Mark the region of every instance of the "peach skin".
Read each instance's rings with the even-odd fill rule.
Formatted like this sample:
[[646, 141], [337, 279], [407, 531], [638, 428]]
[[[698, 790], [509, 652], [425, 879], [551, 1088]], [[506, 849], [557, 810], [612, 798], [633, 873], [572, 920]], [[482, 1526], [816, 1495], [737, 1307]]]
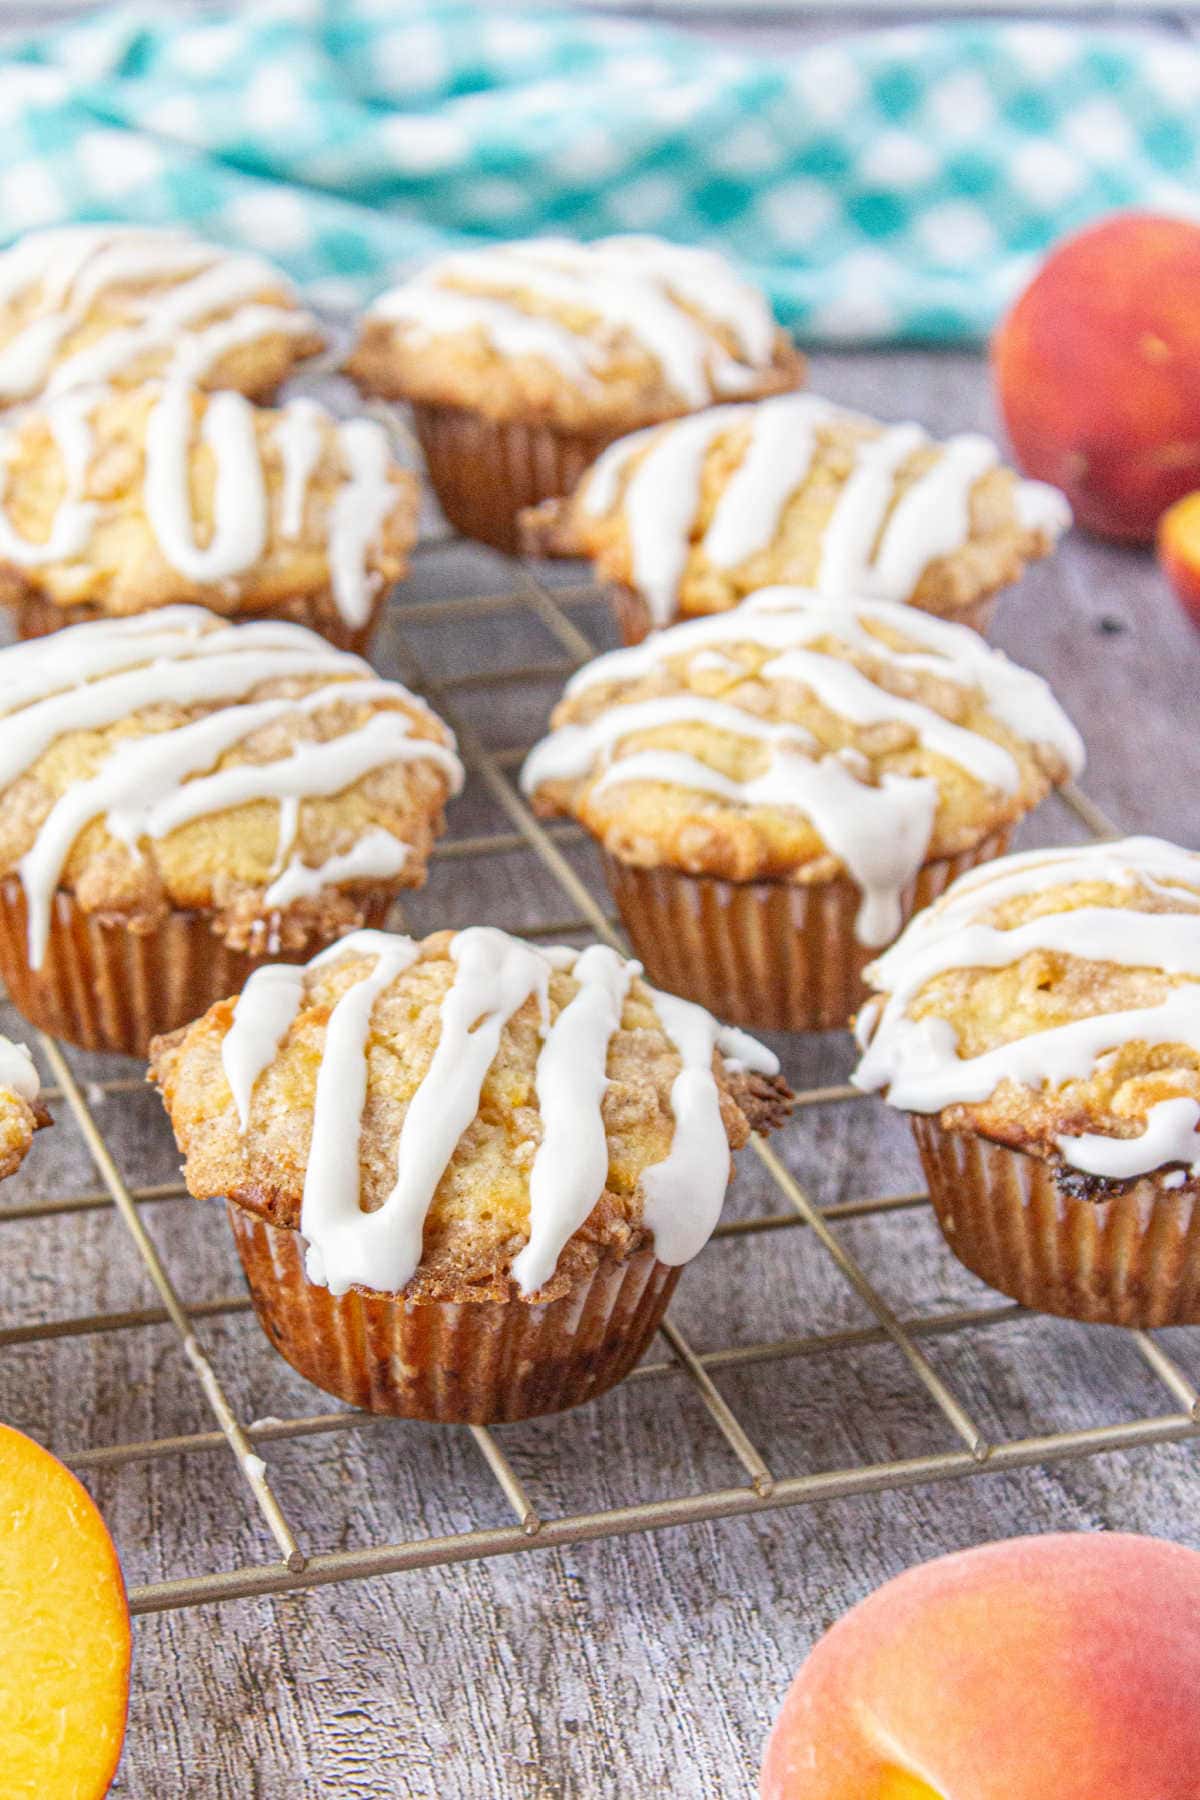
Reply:
[[1178, 498], [1200, 486], [1200, 226], [1178, 218], [1129, 212], [1105, 220], [1058, 245], [1002, 321], [993, 340], [992, 357], [997, 396], [1014, 452], [1024, 470], [1065, 490], [1079, 524], [1103, 535], [1149, 544], [1161, 513]]
[[877, 1590], [837, 1623], [818, 1644], [792, 1684], [767, 1744], [761, 1779], [761, 1800], [1200, 1800], [1200, 1553], [1171, 1543], [1129, 1535], [1081, 1534], [1026, 1538], [972, 1549], [914, 1568]]
[[1200, 626], [1200, 492], [1192, 492], [1177, 502], [1162, 516], [1157, 533], [1158, 556], [1161, 565], [1179, 599], [1196, 624]]
[[114, 1546], [93, 1501], [75, 1477], [47, 1451], [16, 1430], [0, 1424], [0, 1795], [12, 1800], [99, 1800], [109, 1789], [123, 1744], [128, 1697], [131, 1639], [124, 1585]]

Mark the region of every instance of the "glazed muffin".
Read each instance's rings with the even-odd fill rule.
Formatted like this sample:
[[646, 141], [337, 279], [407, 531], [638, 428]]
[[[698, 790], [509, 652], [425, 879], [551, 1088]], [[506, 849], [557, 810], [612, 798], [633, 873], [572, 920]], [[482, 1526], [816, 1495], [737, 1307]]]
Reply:
[[416, 531], [418, 492], [415, 478], [393, 462], [383, 426], [363, 418], [341, 423], [310, 399], [297, 399], [278, 410], [261, 409], [234, 391], [210, 394], [180, 382], [84, 389], [23, 411], [0, 430], [0, 597], [14, 607], [21, 636], [36, 636], [82, 620], [196, 601], [225, 616], [287, 618], [309, 625], [343, 647], [365, 651], [391, 585], [403, 576]]
[[870, 957], [962, 870], [1002, 852], [1017, 821], [1082, 764], [1082, 744], [1043, 681], [988, 648], [974, 632], [893, 603], [832, 600], [787, 587], [765, 590], [731, 612], [674, 626], [638, 646], [599, 657], [575, 674], [552, 718], [553, 732], [528, 756], [521, 783], [542, 816], [573, 815], [596, 840], [627, 931], [651, 979], [729, 1018], [767, 1028], [803, 1029], [845, 1026], [863, 994], [861, 971]]
[[24, 1046], [0, 1035], [0, 1180], [16, 1172], [29, 1149], [36, 1129], [49, 1123], [49, 1116], [39, 1098], [40, 1083], [32, 1057]]
[[567, 500], [548, 502], [523, 520], [526, 548], [548, 554], [589, 557], [612, 591], [623, 639], [631, 644], [674, 619], [726, 611], [754, 591], [776, 583], [798, 583], [833, 598], [847, 595], [903, 602], [984, 630], [996, 591], [1019, 578], [1028, 562], [1047, 556], [1070, 521], [1069, 507], [1058, 490], [1020, 478], [1000, 463], [995, 445], [975, 433], [936, 442], [914, 423], [887, 426], [812, 395], [790, 395], [753, 404], [716, 407], [703, 415], [627, 437], [607, 450]]
[[258, 256], [227, 251], [180, 230], [111, 224], [90, 224], [33, 232], [0, 255], [0, 407], [99, 383], [135, 384], [156, 376], [177, 376], [209, 388], [236, 389], [255, 399], [269, 399], [300, 360], [324, 348], [317, 321], [300, 306], [286, 277]]
[[353, 1405], [411, 1417], [488, 1423], [562, 1409], [602, 1393], [629, 1372], [657, 1330], [682, 1266], [700, 1251], [715, 1227], [730, 1175], [730, 1151], [782, 1114], [787, 1098], [773, 1054], [694, 1007], [646, 987], [638, 967], [606, 947], [542, 949], [489, 927], [428, 936], [424, 941], [370, 931], [346, 939], [303, 969], [263, 968], [240, 995], [152, 1048], [152, 1074], [160, 1084], [195, 1197], [224, 1197], [256, 1309], [270, 1341], [305, 1376]]
[[1200, 1322], [1200, 855], [1151, 838], [1011, 856], [959, 880], [866, 974], [877, 991], [857, 1021], [863, 1056], [853, 1081], [910, 1114], [934, 1209], [951, 1249], [984, 1280], [1032, 1308], [1087, 1320], [1142, 1326]]
[[777, 393], [801, 385], [804, 361], [776, 324], [766, 299], [716, 253], [645, 237], [613, 237], [586, 244], [560, 238], [541, 238], [447, 255], [374, 302], [346, 369], [367, 394], [411, 402], [434, 489], [450, 522], [466, 534], [509, 551], [517, 547], [517, 516], [522, 508], [570, 490], [604, 445], [640, 426], [698, 411], [725, 397]]
[[31, 1022], [84, 1047], [142, 1054], [153, 1033], [174, 1028], [239, 986], [265, 957], [301, 958], [365, 922], [379, 923], [396, 891], [420, 884], [445, 800], [463, 777], [449, 731], [418, 698], [300, 626], [275, 621], [233, 626], [202, 609], [178, 607], [128, 619], [75, 626], [49, 640], [0, 649], [0, 974], [14, 1004]]

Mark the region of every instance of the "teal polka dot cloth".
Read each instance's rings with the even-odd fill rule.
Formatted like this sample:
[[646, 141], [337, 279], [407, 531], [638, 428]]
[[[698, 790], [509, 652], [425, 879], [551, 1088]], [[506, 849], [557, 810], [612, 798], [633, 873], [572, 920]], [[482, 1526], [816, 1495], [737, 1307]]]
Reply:
[[89, 218], [188, 223], [219, 240], [268, 252], [329, 305], [361, 303], [398, 273], [450, 244], [539, 233], [651, 232], [724, 249], [769, 291], [784, 321], [811, 342], [969, 342], [981, 338], [1049, 242], [1101, 213], [1132, 204], [1200, 214], [1200, 54], [1185, 42], [1026, 23], [914, 26], [842, 38], [770, 59], [731, 52], [660, 27], [544, 10], [480, 10], [466, 0], [271, 0], [184, 23], [125, 8], [9, 45], [0, 54], [0, 233]]

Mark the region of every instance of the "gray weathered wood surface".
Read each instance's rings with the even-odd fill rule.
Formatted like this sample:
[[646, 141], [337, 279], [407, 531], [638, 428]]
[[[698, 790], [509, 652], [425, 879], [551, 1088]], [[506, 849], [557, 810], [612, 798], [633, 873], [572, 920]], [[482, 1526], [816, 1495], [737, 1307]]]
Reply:
[[[589, 1800], [603, 1795], [750, 1796], [764, 1733], [794, 1669], [823, 1627], [882, 1578], [943, 1550], [1029, 1530], [1127, 1528], [1196, 1540], [1200, 1475], [1194, 1443], [631, 1538], [140, 1620], [128, 1745], [115, 1792], [143, 1800], [419, 1796], [450, 1800]], [[1051, 679], [1089, 741], [1088, 788], [1126, 829], [1154, 830], [1200, 846], [1200, 644], [1149, 558], [1076, 538], [1002, 603], [995, 641]], [[399, 1424], [267, 1448], [271, 1478], [307, 1549], [330, 1549], [506, 1522], [502, 1499], [465, 1433]], [[737, 1482], [743, 1475], [685, 1383], [670, 1379], [620, 1390], [576, 1415], [502, 1430], [505, 1447], [544, 1515]], [[951, 1433], [893, 1348], [873, 1347], [761, 1366], [720, 1383], [777, 1475], [954, 1447]], [[49, 1345], [0, 1344], [0, 1413], [67, 1456], [81, 1447], [207, 1429], [212, 1420], [170, 1327], [74, 1336]], [[1025, 1317], [932, 1343], [929, 1354], [990, 1435], [1000, 1439], [1173, 1409], [1122, 1333]], [[227, 1451], [141, 1462], [89, 1479], [115, 1534], [131, 1583], [271, 1558], [273, 1552]], [[714, 1243], [682, 1282], [674, 1315], [699, 1348], [869, 1323], [864, 1309], [807, 1232]], [[153, 1304], [154, 1296], [120, 1219], [109, 1210], [4, 1226], [0, 1327]], [[808, 1112], [781, 1139], [785, 1159], [822, 1203], [915, 1186], [916, 1164], [900, 1122], [870, 1104]], [[814, 387], [887, 416], [915, 415], [939, 430], [991, 424], [984, 369], [972, 357], [817, 356]], [[950, 1258], [924, 1211], [846, 1223], [841, 1232], [890, 1302], [906, 1316], [987, 1300], [986, 1292]], [[441, 863], [407, 912], [414, 929], [478, 920], [527, 925], [564, 915], [564, 899], [529, 853]], [[201, 1334], [243, 1419], [313, 1410], [321, 1399], [275, 1357], [248, 1315], [206, 1321]], [[237, 1294], [241, 1281], [222, 1214], [176, 1199], [144, 1210], [172, 1274], [190, 1301]], [[413, 630], [408, 638], [435, 675], [555, 658], [560, 647], [525, 611]], [[178, 1164], [156, 1096], [138, 1092], [101, 1099], [97, 1113], [133, 1182], [170, 1181]], [[377, 659], [389, 669], [406, 600], [505, 588], [512, 572], [490, 553], [453, 548], [422, 554]], [[557, 681], [459, 693], [481, 739], [498, 748], [529, 741], [543, 724]], [[65, 1117], [0, 1196], [0, 1208], [97, 1184], [84, 1147]], [[842, 1079], [851, 1059], [847, 1040], [784, 1041], [785, 1067], [797, 1084]], [[452, 809], [451, 834], [494, 829], [503, 821], [477, 787]], [[740, 1212], [774, 1207], [762, 1171], [745, 1162], [730, 1201]], [[1053, 803], [1024, 828], [1025, 844], [1079, 834], [1079, 824]], [[1192, 1378], [1200, 1377], [1200, 1332], [1164, 1334]], [[600, 606], [573, 614], [603, 642], [610, 641]], [[88, 1079], [111, 1069], [79, 1055]]]

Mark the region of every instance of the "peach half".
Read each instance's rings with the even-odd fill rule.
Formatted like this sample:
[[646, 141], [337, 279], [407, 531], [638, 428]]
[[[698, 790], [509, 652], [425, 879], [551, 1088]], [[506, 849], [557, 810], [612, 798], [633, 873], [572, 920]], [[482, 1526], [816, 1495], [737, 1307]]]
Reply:
[[1157, 539], [1159, 561], [1181, 603], [1196, 623], [1200, 626], [1200, 492], [1193, 492], [1178, 501], [1163, 515], [1158, 528]]
[[1200, 1795], [1200, 1553], [1158, 1539], [1099, 1533], [1026, 1538], [968, 1550], [912, 1569], [873, 1593], [836, 1624], [817, 1645], [793, 1682], [767, 1744], [761, 1779], [762, 1800], [1196, 1800]]
[[8, 1800], [97, 1800], [109, 1789], [122, 1749], [128, 1700], [131, 1642], [126, 1593], [116, 1552], [96, 1506], [77, 1479], [47, 1451], [17, 1430], [0, 1424], [0, 1793]]
[[1027, 473], [1053, 483], [1067, 494], [1078, 523], [1102, 535], [1150, 544], [1160, 515], [1177, 499], [1200, 486], [1200, 226], [1179, 218], [1147, 213], [1124, 213], [1109, 218], [1058, 245], [1003, 319], [992, 342], [992, 360], [998, 401], [1016, 457]]

